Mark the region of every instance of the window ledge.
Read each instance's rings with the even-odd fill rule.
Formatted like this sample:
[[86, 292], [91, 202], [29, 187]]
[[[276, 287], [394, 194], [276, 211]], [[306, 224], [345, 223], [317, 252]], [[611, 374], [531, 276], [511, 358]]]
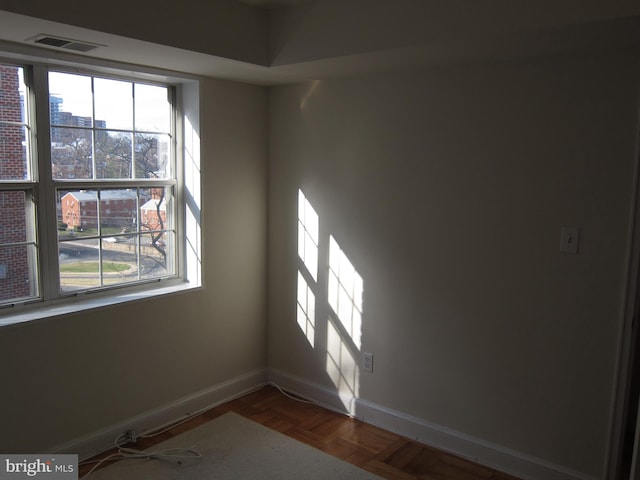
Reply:
[[44, 320], [49, 318], [96, 309], [149, 299], [154, 297], [168, 295], [200, 289], [202, 285], [183, 282], [160, 286], [156, 288], [147, 288], [135, 291], [129, 290], [123, 292], [104, 294], [87, 294], [67, 299], [63, 303], [57, 302], [33, 304], [10, 307], [0, 311], [0, 328], [32, 321]]

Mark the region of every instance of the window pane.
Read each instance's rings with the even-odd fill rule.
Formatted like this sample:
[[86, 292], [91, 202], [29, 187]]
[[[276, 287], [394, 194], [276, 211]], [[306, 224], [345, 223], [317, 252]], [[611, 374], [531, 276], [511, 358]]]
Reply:
[[93, 153], [92, 142], [92, 134], [90, 130], [70, 128], [51, 128], [51, 149], [52, 177], [56, 179], [91, 179], [93, 170], [92, 157]]
[[96, 131], [96, 178], [101, 179], [128, 179], [132, 178], [132, 134], [128, 133], [101, 131]]
[[0, 303], [12, 302], [38, 296], [37, 269], [37, 254], [33, 234], [33, 227], [31, 221], [33, 217], [33, 205], [25, 191], [0, 191], [0, 208], [2, 212], [0, 219]]
[[99, 239], [82, 239], [60, 242], [59, 244], [60, 280], [60, 288], [61, 292], [67, 292], [101, 286], [99, 270]]
[[30, 240], [27, 236], [27, 232], [32, 230], [27, 224], [27, 208], [26, 195], [24, 191], [0, 191], [0, 211], [3, 213], [0, 216], [0, 245], [11, 243], [25, 242]]
[[25, 126], [12, 125], [8, 125], [0, 123], [0, 180], [23, 180], [28, 178], [27, 134], [27, 130]]
[[130, 189], [116, 189], [112, 190], [104, 190], [100, 191], [100, 222], [101, 228], [99, 233], [103, 236], [110, 236], [118, 234], [122, 234], [135, 229], [136, 214], [138, 202], [137, 197], [137, 191]]
[[28, 151], [27, 147], [28, 137], [28, 131], [25, 125], [25, 107], [26, 89], [23, 79], [23, 69], [19, 67], [0, 64], [0, 180], [23, 180], [28, 178]]
[[141, 204], [139, 217], [141, 231], [152, 231], [173, 229], [173, 221], [170, 208], [172, 201], [171, 188], [154, 188], [140, 189]]
[[58, 217], [61, 288], [63, 292], [81, 289], [121, 284], [139, 280], [173, 275], [175, 271], [175, 234], [173, 230], [172, 191], [170, 187], [149, 188], [80, 190], [59, 190], [56, 195], [59, 200]]
[[129, 282], [139, 280], [139, 273], [137, 251], [138, 251], [136, 237], [128, 238], [120, 236], [103, 238], [102, 243], [102, 273], [104, 285], [111, 285]]
[[158, 233], [150, 233], [142, 236], [141, 255], [141, 277], [146, 279], [170, 275], [174, 273], [174, 267], [173, 260], [175, 248], [175, 236], [173, 232], [160, 232]]
[[78, 126], [91, 127], [93, 111], [92, 103], [91, 82], [91, 77], [79, 75], [56, 72], [49, 72], [49, 98], [50, 120], [52, 125], [71, 126]]
[[168, 100], [168, 89], [163, 87], [139, 84], [135, 84], [135, 127], [136, 131], [162, 132], [169, 132], [170, 128], [170, 104]]
[[153, 188], [151, 189], [141, 189], [141, 198], [148, 198], [147, 202], [141, 203], [139, 217], [140, 230], [141, 234], [142, 278], [149, 278], [173, 274], [175, 266], [173, 260], [175, 248], [175, 236], [173, 231], [172, 200], [171, 188]]
[[162, 179], [169, 178], [171, 174], [170, 167], [170, 138], [168, 135], [140, 134], [135, 134], [135, 143], [136, 178], [157, 178]]
[[16, 122], [20, 123], [25, 121], [24, 109], [25, 88], [23, 77], [23, 68], [21, 67], [0, 64], [0, 97], [2, 100], [0, 103], [0, 122]]
[[132, 84], [128, 82], [106, 79], [94, 78], [95, 118], [104, 121], [106, 128], [129, 130], [133, 130], [133, 93]]
[[5, 303], [12, 303], [18, 301], [39, 296], [36, 271], [37, 267], [36, 261], [37, 255], [35, 246], [31, 244], [23, 244], [25, 245], [0, 246], [0, 304]]
[[58, 203], [57, 207], [58, 216], [57, 220], [58, 226], [58, 237], [61, 241], [68, 240], [79, 237], [96, 236], [98, 231], [97, 192], [80, 190], [72, 191], [63, 191], [59, 190], [57, 193]]

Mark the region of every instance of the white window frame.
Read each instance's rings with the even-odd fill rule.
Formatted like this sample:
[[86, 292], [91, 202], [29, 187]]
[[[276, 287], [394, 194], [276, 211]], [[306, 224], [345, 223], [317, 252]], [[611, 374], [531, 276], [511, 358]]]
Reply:
[[[56, 62], [44, 61], [37, 56], [9, 52], [0, 52], [0, 63], [25, 67], [25, 77], [31, 74], [30, 87], [27, 93], [30, 97], [30, 114], [35, 120], [34, 126], [36, 141], [30, 142], [33, 161], [37, 166], [32, 179], [24, 182], [16, 182], [16, 186], [35, 183], [37, 221], [35, 222], [39, 247], [39, 298], [7, 304], [0, 306], [0, 327], [47, 317], [194, 289], [202, 286], [201, 216], [199, 138], [199, 79], [185, 75], [181, 77], [169, 72], [141, 67], [138, 72], [132, 72], [132, 66], [93, 60], [80, 64], [76, 55], [63, 55], [65, 61]], [[51, 175], [48, 74], [50, 70], [121, 79], [134, 82], [162, 84], [175, 89], [174, 115], [175, 153], [175, 181], [174, 200], [176, 204], [175, 226], [176, 236], [175, 276], [169, 277], [67, 293], [60, 293], [59, 276], [56, 205], [54, 201], [56, 184]], [[119, 186], [118, 182], [107, 181], [103, 184], [113, 188]]]

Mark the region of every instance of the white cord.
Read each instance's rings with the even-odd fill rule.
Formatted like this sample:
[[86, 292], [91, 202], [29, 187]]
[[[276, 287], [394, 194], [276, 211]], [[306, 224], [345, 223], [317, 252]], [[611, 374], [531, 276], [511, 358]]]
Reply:
[[188, 416], [181, 421], [177, 422], [178, 423], [173, 423], [164, 428], [158, 427], [156, 428], [163, 428], [160, 430], [150, 430], [146, 433], [138, 436], [135, 438], [151, 438], [166, 432], [193, 419], [193, 418], [199, 414], [190, 414], [192, 415], [187, 414]]
[[282, 394], [289, 398], [302, 403], [312, 404], [317, 405], [317, 403], [312, 401], [306, 400], [292, 395], [284, 391], [279, 385], [274, 382], [270, 382], [273, 386], [279, 390]]
[[[81, 478], [83, 480], [89, 477], [99, 466], [108, 461], [116, 461], [124, 459], [141, 458], [146, 459], [169, 458], [177, 459], [186, 458], [200, 458], [203, 456], [192, 447], [185, 449], [175, 449], [153, 452], [149, 452], [123, 447], [124, 444], [120, 443], [126, 437], [126, 433], [122, 433], [113, 441], [118, 451], [98, 461], [86, 461], [81, 463], [81, 465], [96, 463], [94, 467]], [[136, 438], [151, 438], [176, 427], [194, 418], [190, 416], [179, 422], [172, 424], [162, 430], [149, 432]], [[286, 392], [276, 382], [269, 382], [284, 395], [289, 398], [302, 403], [318, 405], [318, 403], [294, 396]], [[181, 463], [179, 459], [177, 463]]]
[[[127, 438], [125, 432], [114, 439], [114, 444], [118, 451], [98, 461], [92, 461], [82, 462], [81, 465], [92, 463], [97, 463], [94, 467], [82, 477], [83, 480], [89, 477], [99, 466], [108, 461], [116, 461], [124, 459], [158, 459], [165, 458], [176, 459], [177, 463], [182, 464], [181, 459], [189, 459], [200, 458], [203, 456], [192, 447], [188, 448], [182, 448], [154, 451], [143, 451], [123, 446], [122, 439]], [[185, 420], [161, 431], [141, 436], [137, 438], [149, 438], [164, 432], [186, 421]]]

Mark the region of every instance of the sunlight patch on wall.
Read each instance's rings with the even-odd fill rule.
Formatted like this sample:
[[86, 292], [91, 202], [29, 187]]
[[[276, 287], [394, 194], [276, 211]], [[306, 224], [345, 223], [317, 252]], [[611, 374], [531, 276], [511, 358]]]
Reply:
[[[358, 397], [360, 366], [363, 307], [364, 281], [333, 236], [320, 238], [320, 228], [319, 217], [302, 190], [298, 190], [298, 218], [297, 227], [298, 243], [297, 302], [296, 319], [299, 328], [312, 348], [326, 349], [325, 367], [328, 376], [335, 387], [341, 403], [349, 414], [355, 414], [356, 401]], [[325, 254], [328, 241], [328, 255]], [[322, 345], [326, 335], [326, 345]]]
[[197, 119], [192, 121], [187, 114], [183, 118], [184, 132], [184, 148], [183, 152], [184, 160], [184, 176], [185, 184], [184, 193], [186, 206], [184, 219], [186, 235], [185, 256], [186, 266], [185, 277], [191, 284], [202, 285], [202, 242], [201, 219], [201, 184], [200, 153], [200, 139]]
[[200, 142], [199, 133], [188, 117], [184, 117], [184, 154], [185, 176], [185, 185], [187, 190], [193, 197], [197, 209], [200, 210], [201, 194], [201, 187], [200, 176], [201, 172], [200, 163]]
[[327, 372], [336, 387], [342, 403], [350, 414], [355, 414], [355, 401], [358, 397], [360, 368], [356, 359], [360, 358], [363, 303], [363, 280], [338, 244], [334, 237], [330, 236], [329, 240], [328, 297], [328, 303], [332, 310], [327, 325]]
[[298, 272], [297, 299], [297, 322], [300, 328], [305, 335], [309, 343], [313, 348], [315, 337], [315, 296], [301, 272]]
[[311, 82], [309, 87], [307, 91], [303, 97], [300, 103], [300, 111], [304, 110], [307, 103], [313, 95], [316, 90], [319, 86], [321, 82], [320, 80], [315, 80]]
[[358, 396], [358, 383], [359, 369], [347, 342], [343, 338], [337, 327], [329, 320], [327, 323], [327, 346], [326, 369], [327, 373], [336, 387], [340, 399], [349, 414], [355, 414], [355, 402]]
[[319, 229], [319, 219], [318, 215], [306, 198], [303, 192], [299, 189], [298, 194], [298, 254], [314, 281], [317, 281], [318, 259]]
[[301, 262], [298, 270], [297, 289], [297, 323], [312, 348], [314, 347], [315, 333], [316, 296], [314, 291], [317, 287], [319, 231], [319, 219], [318, 215], [311, 205], [302, 191], [298, 189], [298, 255]]
[[328, 285], [328, 299], [329, 303], [354, 345], [359, 351], [361, 347], [362, 312], [363, 286], [363, 280], [332, 236], [330, 240]]

